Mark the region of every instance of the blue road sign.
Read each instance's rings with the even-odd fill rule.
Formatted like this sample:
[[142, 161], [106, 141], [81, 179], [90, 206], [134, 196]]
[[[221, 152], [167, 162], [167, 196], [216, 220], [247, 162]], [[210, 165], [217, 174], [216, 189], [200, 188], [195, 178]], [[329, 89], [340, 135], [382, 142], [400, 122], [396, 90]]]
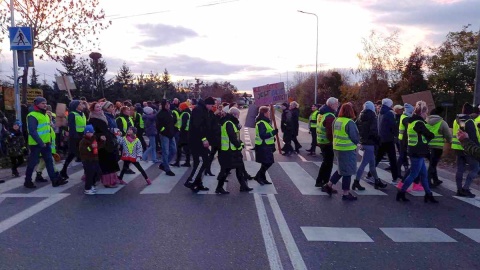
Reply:
[[31, 28], [29, 27], [10, 27], [9, 29], [10, 43], [10, 49], [13, 50], [32, 50], [33, 48], [33, 44]]

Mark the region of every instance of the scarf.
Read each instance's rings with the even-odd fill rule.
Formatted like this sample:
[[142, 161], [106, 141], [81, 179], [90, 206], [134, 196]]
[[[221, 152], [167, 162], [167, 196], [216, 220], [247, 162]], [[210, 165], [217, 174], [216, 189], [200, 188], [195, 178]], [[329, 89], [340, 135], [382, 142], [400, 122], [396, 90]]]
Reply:
[[90, 117], [89, 117], [90, 119], [95, 118], [99, 119], [103, 121], [108, 125], [108, 122], [106, 117], [103, 111], [99, 112], [91, 111], [90, 113]]

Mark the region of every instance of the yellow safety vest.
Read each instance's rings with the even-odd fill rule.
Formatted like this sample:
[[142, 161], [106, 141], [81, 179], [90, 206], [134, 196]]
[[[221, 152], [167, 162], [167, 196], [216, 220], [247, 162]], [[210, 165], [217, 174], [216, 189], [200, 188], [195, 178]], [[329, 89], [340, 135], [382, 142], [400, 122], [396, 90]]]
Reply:
[[400, 141], [403, 140], [403, 137], [405, 133], [405, 124], [404, 126], [403, 121], [404, 119], [410, 117], [404, 114], [402, 114], [400, 118], [399, 129], [399, 133], [398, 138]]
[[442, 123], [442, 121], [440, 121], [434, 125], [430, 125], [428, 124], [426, 125], [429, 130], [435, 135], [434, 139], [433, 139], [427, 144], [432, 147], [439, 147], [443, 148], [443, 147], [445, 143], [444, 137], [439, 133], [439, 130]]
[[139, 128], [144, 129], [144, 121], [141, 114], [137, 113], [136, 112], [136, 116], [139, 120], [138, 119], [139, 127]]
[[334, 114], [329, 112], [330, 113], [323, 114], [319, 114], [317, 118], [317, 125], [316, 129], [317, 137], [317, 143], [320, 144], [329, 144], [330, 142], [327, 137], [327, 131], [323, 124], [324, 124], [324, 120], [328, 117], [326, 116], [332, 115], [334, 118], [335, 116]]
[[230, 141], [227, 131], [226, 127], [229, 122], [233, 127], [235, 132], [238, 139], [240, 139], [240, 136], [239, 131], [236, 126], [232, 121], [227, 121], [222, 125], [221, 130], [221, 151], [226, 151], [231, 150], [235, 151], [236, 150], [240, 150], [242, 149], [242, 145], [238, 148], [231, 144]]
[[[43, 143], [50, 143], [52, 140], [51, 135], [51, 131], [50, 120], [48, 116], [48, 115], [35, 111], [31, 111], [27, 116], [27, 120], [29, 116], [36, 118], [37, 122], [37, 132], [39, 136]], [[37, 145], [37, 143], [29, 133], [28, 136], [28, 145]], [[28, 127], [28, 119], [27, 121], [27, 129]]]
[[[460, 127], [456, 120], [456, 118], [453, 123], [453, 135], [451, 148], [455, 150], [464, 150], [460, 142], [456, 136]], [[472, 121], [474, 123], [476, 131], [477, 138], [480, 138], [480, 133], [478, 128], [475, 124], [475, 122], [471, 119], [467, 119], [469, 120], [465, 121], [465, 125], [466, 125], [468, 121]]]
[[85, 114], [81, 115], [78, 112], [74, 111], [71, 113], [75, 115], [75, 118], [76, 132], [81, 133], [83, 133], [85, 129], [87, 120], [86, 119]]
[[428, 142], [424, 136], [417, 133], [414, 129], [414, 128], [418, 121], [419, 122], [423, 122], [421, 121], [417, 120], [409, 124], [407, 130], [408, 142], [408, 146], [415, 146], [417, 145], [419, 141], [419, 137], [421, 137], [423, 143], [426, 144]]
[[[262, 120], [258, 122], [257, 122], [255, 127], [256, 129], [255, 145], [262, 145], [264, 141], [266, 145], [272, 145], [275, 143], [273, 134], [272, 133], [274, 129], [273, 128], [269, 123], [263, 120]], [[264, 140], [261, 139], [259, 135], [259, 124], [264, 124], [266, 129], [266, 133], [271, 135], [271, 137]]]
[[139, 140], [137, 137], [134, 141], [130, 142], [128, 140], [125, 136], [124, 139], [126, 143], [129, 154], [132, 155], [133, 153], [134, 147], [135, 145]]
[[317, 109], [316, 111], [312, 112], [311, 116], [310, 114], [309, 128], [316, 128], [317, 126], [317, 120], [319, 112]]
[[184, 115], [187, 114], [188, 118], [185, 129], [185, 131], [189, 131], [190, 118], [190, 114], [186, 112], [182, 112], [180, 115], [180, 126], [181, 128], [181, 123]]
[[181, 127], [181, 124], [182, 122], [179, 114], [177, 110], [172, 110], [172, 114], [175, 115], [176, 121], [175, 125], [174, 126], [178, 129], [182, 128]]
[[[127, 128], [127, 122], [124, 117], [119, 117], [116, 119], [120, 118], [122, 122], [123, 130], [124, 133], [126, 133], [128, 129]], [[131, 117], [128, 117], [129, 123], [130, 121], [131, 126], [135, 126], [134, 125], [133, 121]]]
[[358, 147], [353, 143], [346, 132], [346, 126], [351, 120], [353, 123], [353, 120], [349, 118], [341, 117], [337, 117], [333, 125], [333, 148], [334, 150], [343, 151], [349, 151], [354, 150]]

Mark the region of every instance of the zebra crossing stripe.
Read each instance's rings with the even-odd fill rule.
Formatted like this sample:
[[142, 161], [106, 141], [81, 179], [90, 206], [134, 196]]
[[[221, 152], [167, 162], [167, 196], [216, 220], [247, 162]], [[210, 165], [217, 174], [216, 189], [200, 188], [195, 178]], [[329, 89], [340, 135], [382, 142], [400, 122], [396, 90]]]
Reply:
[[339, 242], [374, 242], [362, 229], [358, 228], [347, 228], [325, 227], [300, 227], [305, 236], [308, 241], [316, 241]]
[[318, 188], [315, 187], [316, 180], [307, 172], [296, 162], [278, 162], [278, 163], [288, 176], [290, 179], [301, 193], [303, 195], [323, 195], [325, 196], [329, 194], [323, 192]]
[[[202, 178], [203, 184], [204, 186], [209, 188], [209, 191], [200, 191], [196, 194], [205, 195], [216, 195], [215, 191], [218, 184], [218, 179], [217, 181], [218, 174], [220, 171], [220, 166], [218, 160], [219, 159], [217, 159], [212, 162], [211, 167], [211, 171], [216, 173], [216, 175], [214, 176], [205, 176]], [[228, 182], [225, 182], [223, 186], [224, 189], [227, 190]], [[230, 178], [229, 181], [231, 181]]]
[[[266, 176], [267, 180], [273, 184], [269, 185], [261, 185], [256, 181], [248, 181], [249, 188], [250, 187], [254, 189], [248, 193], [257, 194], [277, 194], [277, 191], [275, 187], [275, 179], [273, 182], [272, 180], [268, 172], [267, 171]], [[261, 166], [262, 165], [258, 163], [253, 161], [246, 161], [248, 162], [244, 162], [246, 168], [250, 175], [254, 175], [257, 173]]]
[[[97, 190], [96, 194], [107, 195], [112, 195], [114, 194], [126, 186], [127, 185], [119, 185], [115, 188], [106, 188], [102, 185], [97, 185]], [[125, 182], [129, 183], [138, 177], [142, 178], [142, 181], [144, 181], [143, 177], [137, 169], [131, 164], [130, 164], [129, 168], [135, 171], [137, 173], [133, 174], [125, 174], [123, 178]], [[151, 167], [155, 163], [143, 161], [139, 161], [145, 171]], [[123, 164], [120, 167], [122, 168]]]
[[174, 167], [170, 166], [171, 170], [175, 173], [175, 176], [168, 176], [161, 172], [156, 178], [154, 178], [151, 185], [145, 187], [139, 194], [169, 194], [188, 170], [188, 168], [184, 167]]
[[82, 183], [81, 178], [83, 176], [84, 172], [83, 170], [80, 170], [69, 176], [68, 183], [64, 185], [56, 187], [54, 187], [51, 185], [47, 185], [32, 192], [30, 194], [34, 196], [37, 195], [43, 195], [48, 196], [58, 194], [63, 192], [71, 188], [80, 183]]

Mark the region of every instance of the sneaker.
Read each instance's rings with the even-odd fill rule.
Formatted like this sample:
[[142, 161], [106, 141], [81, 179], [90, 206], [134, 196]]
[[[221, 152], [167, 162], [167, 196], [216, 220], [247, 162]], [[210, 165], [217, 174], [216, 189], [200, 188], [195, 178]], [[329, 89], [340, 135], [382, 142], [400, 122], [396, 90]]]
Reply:
[[95, 192], [97, 191], [96, 187], [94, 186], [92, 186], [91, 189], [92, 190]]
[[353, 201], [358, 199], [358, 198], [350, 193], [347, 194], [349, 195], [342, 195], [342, 200]]
[[84, 194], [87, 195], [94, 195], [97, 193], [92, 189], [88, 190], [84, 190]]
[[424, 191], [424, 189], [422, 185], [420, 184], [414, 183], [413, 186], [412, 190], [415, 191]]
[[166, 171], [166, 175], [171, 176], [175, 176], [175, 175], [172, 171], [168, 171], [167, 173]]

